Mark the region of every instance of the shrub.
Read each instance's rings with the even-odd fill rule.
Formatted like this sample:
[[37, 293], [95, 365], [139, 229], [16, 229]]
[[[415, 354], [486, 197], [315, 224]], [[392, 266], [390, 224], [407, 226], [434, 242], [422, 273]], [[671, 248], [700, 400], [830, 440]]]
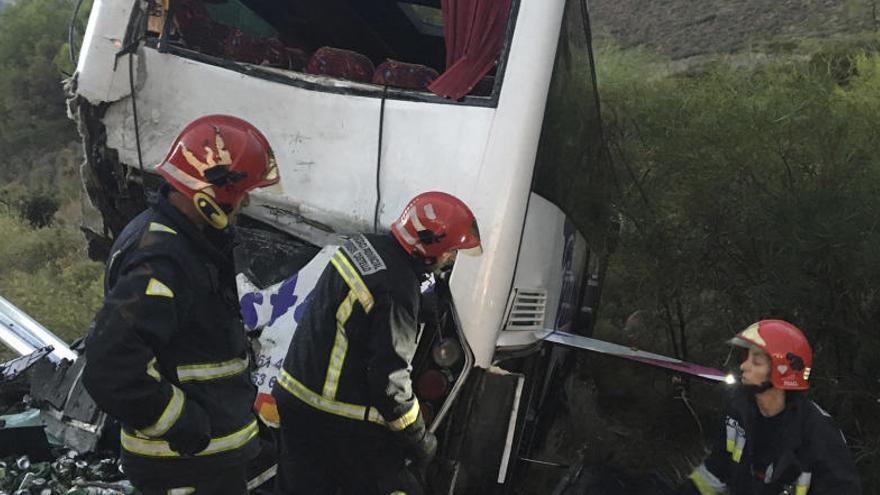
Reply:
[[69, 343], [85, 334], [92, 318], [99, 307], [103, 296], [102, 276], [103, 268], [101, 264], [88, 261], [85, 255], [85, 243], [80, 233], [73, 229], [54, 227], [34, 229], [21, 220], [8, 214], [0, 213], [0, 232], [5, 233], [0, 238], [0, 294]]
[[771, 60], [761, 65], [744, 66], [721, 59], [696, 72], [673, 73], [655, 60], [609, 48], [599, 51], [598, 69], [606, 122], [623, 191], [617, 207], [622, 220], [619, 249], [611, 259], [602, 309], [606, 326], [623, 329], [629, 316], [642, 309], [643, 328], [659, 330], [666, 337], [667, 351], [705, 364], [720, 365], [729, 351], [723, 341], [758, 319], [776, 317], [792, 321], [806, 331], [815, 349], [814, 395], [835, 414], [858, 454], [866, 485], [880, 460], [875, 444], [880, 432], [876, 409], [880, 344], [875, 327], [880, 301], [875, 281], [880, 280], [880, 234], [876, 215], [880, 208], [880, 98], [880, 55], [861, 49], [815, 58]]

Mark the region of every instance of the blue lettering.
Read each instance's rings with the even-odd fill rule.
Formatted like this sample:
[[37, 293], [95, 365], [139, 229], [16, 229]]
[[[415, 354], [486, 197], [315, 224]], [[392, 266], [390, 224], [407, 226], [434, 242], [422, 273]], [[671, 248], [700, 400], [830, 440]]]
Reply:
[[262, 304], [263, 300], [263, 294], [255, 291], [244, 295], [240, 301], [240, 309], [243, 322], [248, 329], [254, 330], [258, 322], [258, 317], [256, 309], [256, 306]]
[[292, 307], [296, 304], [298, 297], [294, 293], [297, 283], [298, 273], [285, 280], [279, 288], [276, 294], [270, 295], [270, 303], [272, 307], [272, 314], [268, 325], [272, 325], [277, 319], [285, 314]]

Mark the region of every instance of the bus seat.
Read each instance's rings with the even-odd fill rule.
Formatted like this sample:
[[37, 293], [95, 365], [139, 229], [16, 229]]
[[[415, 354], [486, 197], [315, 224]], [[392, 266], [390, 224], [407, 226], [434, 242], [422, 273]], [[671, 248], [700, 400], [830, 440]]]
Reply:
[[328, 47], [321, 47], [313, 54], [306, 67], [306, 72], [311, 74], [324, 75], [366, 83], [371, 82], [374, 70], [373, 64], [366, 56], [350, 50]]
[[179, 29], [180, 35], [187, 48], [212, 56], [223, 56], [224, 51], [224, 42], [230, 34], [230, 28], [221, 24], [215, 23], [210, 17], [206, 8], [199, 2], [192, 0], [185, 0], [175, 7], [174, 16]]
[[306, 56], [305, 52], [297, 48], [287, 46], [277, 38], [265, 38], [248, 33], [236, 28], [232, 28], [230, 33], [224, 42], [224, 54], [226, 58], [240, 62], [250, 63], [295, 70], [300, 70], [305, 66]]
[[425, 89], [432, 81], [438, 77], [438, 72], [434, 69], [424, 65], [401, 62], [389, 59], [387, 59], [377, 67], [373, 75], [372, 82], [376, 84], [415, 89]]

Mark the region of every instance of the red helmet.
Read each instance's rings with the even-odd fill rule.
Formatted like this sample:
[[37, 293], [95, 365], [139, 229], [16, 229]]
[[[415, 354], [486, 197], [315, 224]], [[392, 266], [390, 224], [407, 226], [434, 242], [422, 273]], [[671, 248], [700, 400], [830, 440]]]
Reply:
[[193, 199], [197, 208], [210, 224], [218, 228], [224, 228], [228, 222], [225, 214], [232, 210], [247, 192], [255, 188], [267, 186], [278, 182], [279, 178], [274, 154], [265, 136], [251, 124], [241, 119], [225, 115], [210, 115], [199, 118], [187, 125], [173, 143], [167, 155], [156, 169], [176, 190]]
[[812, 352], [810, 344], [802, 332], [797, 327], [783, 320], [761, 320], [737, 334], [729, 343], [743, 347], [757, 346], [771, 357], [771, 384], [776, 388], [784, 390], [805, 390], [809, 388], [808, 380], [811, 372], [812, 362]]
[[399, 218], [392, 226], [392, 233], [408, 253], [429, 258], [436, 258], [449, 251], [477, 248], [480, 246], [480, 237], [475, 217], [468, 207], [456, 197], [442, 192], [425, 192], [417, 196], [410, 201]]

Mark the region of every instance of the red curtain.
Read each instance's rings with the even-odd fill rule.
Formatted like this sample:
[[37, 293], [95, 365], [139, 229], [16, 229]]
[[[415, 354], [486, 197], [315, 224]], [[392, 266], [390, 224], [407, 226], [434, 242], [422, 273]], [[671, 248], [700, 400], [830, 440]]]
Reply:
[[511, 0], [441, 0], [446, 48], [446, 70], [427, 88], [434, 93], [457, 100], [469, 93], [477, 82], [487, 74], [496, 62], [502, 46]]

